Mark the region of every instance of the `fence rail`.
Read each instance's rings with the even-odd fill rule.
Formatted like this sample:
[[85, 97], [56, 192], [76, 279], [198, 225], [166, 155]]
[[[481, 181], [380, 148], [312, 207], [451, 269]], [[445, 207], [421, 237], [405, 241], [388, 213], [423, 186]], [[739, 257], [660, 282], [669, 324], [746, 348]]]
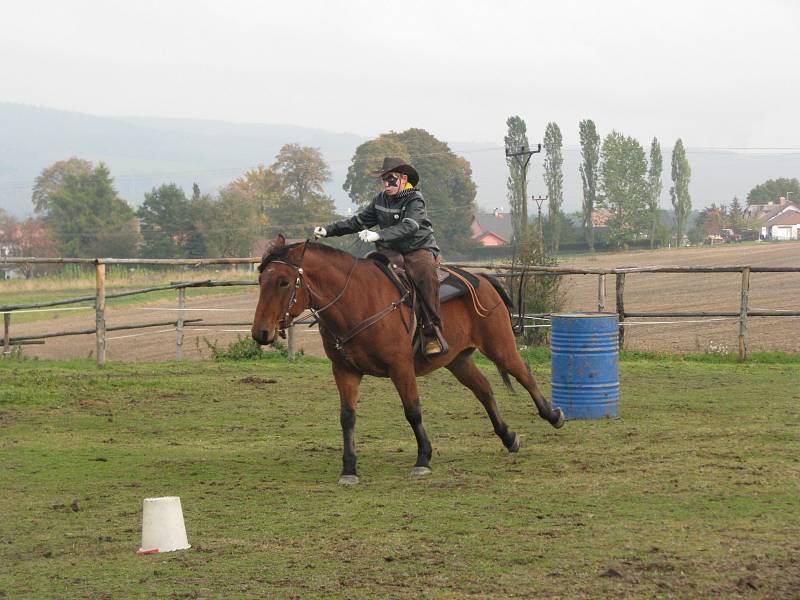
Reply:
[[[174, 325], [176, 329], [176, 359], [181, 360], [184, 326], [188, 323], [197, 326], [238, 325], [250, 325], [242, 322], [204, 324], [201, 319], [186, 319], [185, 289], [192, 287], [213, 287], [258, 285], [254, 280], [176, 282], [163, 286], [157, 286], [106, 294], [105, 265], [185, 265], [189, 266], [259, 264], [260, 258], [166, 259], [149, 259], [4, 257], [0, 259], [0, 264], [90, 264], [96, 267], [96, 289], [94, 295], [46, 302], [0, 306], [0, 311], [4, 316], [3, 352], [8, 353], [11, 345], [35, 343], [50, 337], [96, 334], [96, 361], [98, 367], [103, 367], [106, 359], [106, 332], [127, 329]], [[800, 310], [774, 310], [752, 309], [748, 308], [751, 273], [800, 273], [800, 267], [709, 266], [684, 267], [680, 266], [619, 267], [610, 269], [542, 266], [511, 266], [503, 264], [446, 263], [451, 266], [477, 270], [492, 271], [510, 280], [531, 275], [594, 275], [598, 277], [597, 296], [597, 310], [606, 311], [606, 276], [615, 275], [616, 310], [620, 324], [620, 347], [624, 345], [625, 318], [685, 318], [726, 317], [739, 319], [739, 360], [744, 361], [747, 356], [748, 317], [800, 317]], [[624, 307], [624, 292], [626, 275], [636, 273], [741, 273], [740, 311], [688, 311], [684, 312], [626, 311]], [[16, 311], [45, 308], [93, 302], [95, 311], [95, 328], [32, 336], [10, 337], [11, 314]], [[178, 318], [172, 321], [107, 327], [105, 319], [106, 299], [174, 289], [178, 292]], [[289, 357], [294, 357], [295, 334], [291, 326], [288, 332]]]

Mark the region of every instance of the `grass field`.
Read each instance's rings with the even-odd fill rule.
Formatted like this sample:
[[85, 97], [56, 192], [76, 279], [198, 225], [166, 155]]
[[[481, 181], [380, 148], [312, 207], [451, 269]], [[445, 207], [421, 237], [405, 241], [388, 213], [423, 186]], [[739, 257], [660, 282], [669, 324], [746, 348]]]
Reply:
[[[337, 486], [341, 452], [337, 397], [327, 361], [306, 358], [293, 365], [278, 360], [112, 365], [98, 372], [91, 362], [0, 361], [0, 566], [0, 598], [480, 598], [725, 597], [796, 598], [800, 583], [800, 378], [796, 362], [725, 364], [635, 358], [621, 363], [620, 420], [570, 423], [556, 431], [536, 417], [529, 399], [507, 394], [489, 364], [483, 366], [494, 385], [505, 420], [524, 438], [519, 454], [506, 454], [478, 403], [444, 371], [420, 381], [425, 422], [434, 445], [433, 476], [418, 481], [408, 478], [416, 447], [396, 395], [386, 380], [365, 379], [356, 430], [361, 484], [350, 489]], [[138, 557], [143, 497], [181, 496], [191, 550]], [[533, 371], [545, 384], [549, 379], [548, 364], [537, 364]]]

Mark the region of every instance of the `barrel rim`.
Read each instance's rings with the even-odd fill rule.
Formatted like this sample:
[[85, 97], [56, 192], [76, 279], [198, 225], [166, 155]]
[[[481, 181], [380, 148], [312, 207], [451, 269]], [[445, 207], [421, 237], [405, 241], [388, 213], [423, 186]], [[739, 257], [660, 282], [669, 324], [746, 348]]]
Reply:
[[583, 318], [589, 318], [614, 317], [618, 317], [618, 314], [614, 312], [598, 312], [586, 312], [564, 313], [551, 314], [551, 318], [576, 318], [574, 317]]

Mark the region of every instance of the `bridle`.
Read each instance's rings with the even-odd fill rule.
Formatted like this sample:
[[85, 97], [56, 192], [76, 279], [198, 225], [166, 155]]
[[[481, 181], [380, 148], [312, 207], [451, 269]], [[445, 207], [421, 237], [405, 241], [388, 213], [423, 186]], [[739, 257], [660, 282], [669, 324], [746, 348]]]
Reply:
[[[321, 300], [320, 296], [311, 287], [308, 282], [303, 279], [304, 272], [302, 265], [307, 246], [305, 241], [299, 262], [295, 264], [286, 260], [275, 259], [268, 262], [282, 264], [294, 269], [296, 276], [286, 307], [283, 312], [284, 316], [278, 323], [278, 332], [282, 339], [286, 337], [285, 330], [295, 322], [291, 316], [291, 312], [298, 300], [298, 292], [304, 284], [310, 299]], [[344, 286], [332, 300], [317, 310], [312, 306], [310, 300], [308, 308], [314, 318], [310, 321], [302, 320], [295, 321], [298, 324], [307, 324], [312, 325], [320, 321], [319, 315], [337, 303], [342, 297], [349, 286], [354, 271], [358, 263], [358, 259], [354, 257], [353, 264], [348, 273]]]

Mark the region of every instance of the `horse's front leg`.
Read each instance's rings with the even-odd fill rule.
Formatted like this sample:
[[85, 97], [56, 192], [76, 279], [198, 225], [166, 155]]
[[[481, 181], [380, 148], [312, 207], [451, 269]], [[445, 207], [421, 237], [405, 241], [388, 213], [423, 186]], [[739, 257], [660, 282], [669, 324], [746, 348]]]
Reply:
[[340, 397], [340, 420], [343, 437], [343, 467], [338, 483], [342, 485], [354, 485], [358, 483], [358, 479], [356, 466], [357, 462], [354, 433], [356, 418], [356, 409], [358, 401], [359, 386], [362, 378], [362, 374], [340, 365], [333, 363], [333, 372]]
[[401, 398], [406, 418], [413, 430], [418, 446], [418, 453], [417, 460], [411, 471], [411, 475], [426, 475], [431, 473], [430, 461], [432, 454], [432, 446], [422, 423], [422, 416], [416, 379], [413, 364], [409, 363], [392, 369], [390, 376]]

